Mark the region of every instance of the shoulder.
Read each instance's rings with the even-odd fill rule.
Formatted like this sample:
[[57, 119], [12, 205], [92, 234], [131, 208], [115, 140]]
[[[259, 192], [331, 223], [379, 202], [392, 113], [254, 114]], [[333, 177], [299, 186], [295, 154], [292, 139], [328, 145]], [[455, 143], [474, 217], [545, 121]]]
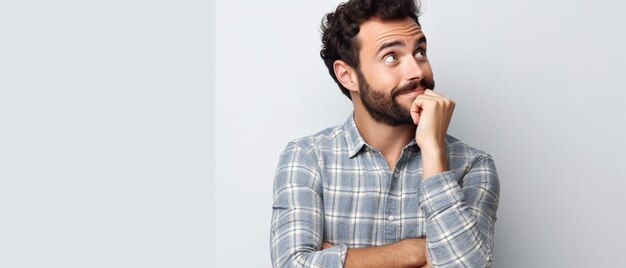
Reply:
[[323, 157], [326, 151], [331, 150], [332, 144], [337, 143], [337, 141], [343, 139], [343, 132], [340, 126], [327, 128], [317, 133], [290, 141], [280, 155], [274, 183], [275, 193], [279, 192], [283, 189], [288, 189], [295, 186], [304, 186], [311, 189], [321, 196], [322, 190], [321, 168], [323, 165]]
[[314, 134], [299, 138], [289, 141], [283, 153], [295, 151], [304, 154], [314, 156], [318, 155], [327, 150], [345, 145], [346, 137], [346, 130], [341, 125], [329, 127]]
[[482, 150], [469, 145], [463, 142], [459, 139], [451, 135], [446, 135], [446, 150], [449, 160], [451, 160], [455, 167], [460, 168], [463, 166], [470, 166], [479, 161], [488, 161], [493, 162], [492, 156], [488, 153]]
[[453, 136], [447, 135], [446, 140], [448, 156], [448, 164], [451, 171], [459, 172], [463, 175], [458, 178], [460, 184], [464, 189], [468, 189], [472, 187], [475, 189], [483, 189], [488, 191], [497, 200], [500, 190], [499, 176], [492, 156], [486, 152], [466, 144]]

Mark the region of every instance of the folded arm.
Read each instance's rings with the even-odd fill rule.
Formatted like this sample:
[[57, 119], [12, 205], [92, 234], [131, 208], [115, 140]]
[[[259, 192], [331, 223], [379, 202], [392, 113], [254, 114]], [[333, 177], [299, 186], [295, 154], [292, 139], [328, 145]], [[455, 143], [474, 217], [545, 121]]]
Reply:
[[[359, 248], [348, 248], [347, 255], [344, 267], [348, 268], [353, 267], [361, 268], [374, 267], [428, 267], [425, 240], [424, 238], [413, 238], [401, 240], [395, 243], [375, 247]], [[322, 248], [329, 248], [334, 246], [325, 242]]]
[[275, 178], [273, 208], [270, 238], [271, 258], [273, 267], [420, 267], [426, 265], [426, 244], [425, 239], [407, 239], [391, 244], [376, 247], [360, 248], [348, 248], [345, 244], [333, 245], [327, 244], [323, 245], [324, 221], [324, 211], [322, 195], [322, 184], [317, 163], [309, 152], [294, 144], [290, 144], [281, 155]]
[[493, 260], [492, 256], [494, 235], [494, 228], [499, 198], [499, 181], [494, 162], [490, 155], [484, 154], [476, 157], [465, 169], [441, 172], [421, 180], [420, 191], [420, 206], [424, 211], [427, 217], [426, 232], [428, 253], [433, 267], [489, 267]]
[[339, 245], [326, 249], [321, 248], [323, 239], [324, 223], [324, 212], [322, 196], [322, 184], [316, 160], [306, 151], [295, 143], [290, 143], [281, 155], [275, 177], [274, 186], [274, 195], [270, 237], [271, 260], [274, 267], [343, 267], [348, 248], [344, 245]]

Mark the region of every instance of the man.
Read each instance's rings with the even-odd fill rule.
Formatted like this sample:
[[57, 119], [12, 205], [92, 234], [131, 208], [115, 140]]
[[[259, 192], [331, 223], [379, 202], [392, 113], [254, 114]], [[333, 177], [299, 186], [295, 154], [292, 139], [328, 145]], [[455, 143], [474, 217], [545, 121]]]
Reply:
[[270, 242], [272, 263], [276, 267], [486, 267], [492, 263], [494, 228], [499, 197], [499, 181], [494, 163], [490, 155], [467, 145], [446, 133], [455, 105], [453, 101], [433, 91], [434, 81], [427, 55], [426, 39], [418, 20], [419, 6], [412, 0], [381, 1], [369, 0], [351, 0], [338, 6], [335, 12], [327, 14], [322, 29], [322, 57], [331, 75], [345, 95], [352, 100], [354, 111], [343, 125], [326, 129], [316, 134], [290, 142], [281, 155], [275, 178]]

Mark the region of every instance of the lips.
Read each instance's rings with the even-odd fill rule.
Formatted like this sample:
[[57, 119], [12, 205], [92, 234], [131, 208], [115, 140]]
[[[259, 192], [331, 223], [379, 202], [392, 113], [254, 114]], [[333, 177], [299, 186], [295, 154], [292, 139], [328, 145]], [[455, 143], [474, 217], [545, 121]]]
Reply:
[[398, 93], [397, 96], [401, 96], [410, 98], [414, 98], [413, 99], [422, 94], [426, 91], [425, 90], [424, 88], [420, 88], [412, 90], [411, 90]]
[[410, 93], [421, 92], [423, 93], [425, 90], [426, 89], [419, 88], [417, 89], [412, 90], [399, 93], [399, 95], [410, 94]]

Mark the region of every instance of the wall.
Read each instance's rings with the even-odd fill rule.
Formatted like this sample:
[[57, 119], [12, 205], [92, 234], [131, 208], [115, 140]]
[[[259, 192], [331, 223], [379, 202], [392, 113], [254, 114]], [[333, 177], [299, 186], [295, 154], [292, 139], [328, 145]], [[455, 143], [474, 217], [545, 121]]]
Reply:
[[[463, 1], [424, 1], [423, 27], [429, 41], [429, 54], [439, 92], [458, 101], [450, 132], [467, 143], [490, 152], [494, 157], [501, 176], [502, 190], [496, 233], [495, 267], [604, 267], [626, 266], [626, 260], [618, 243], [626, 238], [626, 211], [622, 208], [626, 154], [623, 105], [626, 97], [623, 85], [626, 81], [626, 38], [626, 21], [621, 13], [626, 4], [618, 1]], [[217, 267], [269, 267], [269, 232], [272, 181], [279, 154], [289, 140], [314, 133], [326, 127], [342, 123], [351, 112], [351, 104], [339, 91], [329, 76], [319, 56], [319, 25], [323, 14], [332, 10], [340, 1], [232, 1], [217, 1], [217, 99], [216, 241]]]
[[0, 267], [78, 267], [211, 267], [214, 263], [214, 191], [212, 177], [214, 158], [214, 96], [214, 4], [206, 1], [3, 1], [0, 5]]

